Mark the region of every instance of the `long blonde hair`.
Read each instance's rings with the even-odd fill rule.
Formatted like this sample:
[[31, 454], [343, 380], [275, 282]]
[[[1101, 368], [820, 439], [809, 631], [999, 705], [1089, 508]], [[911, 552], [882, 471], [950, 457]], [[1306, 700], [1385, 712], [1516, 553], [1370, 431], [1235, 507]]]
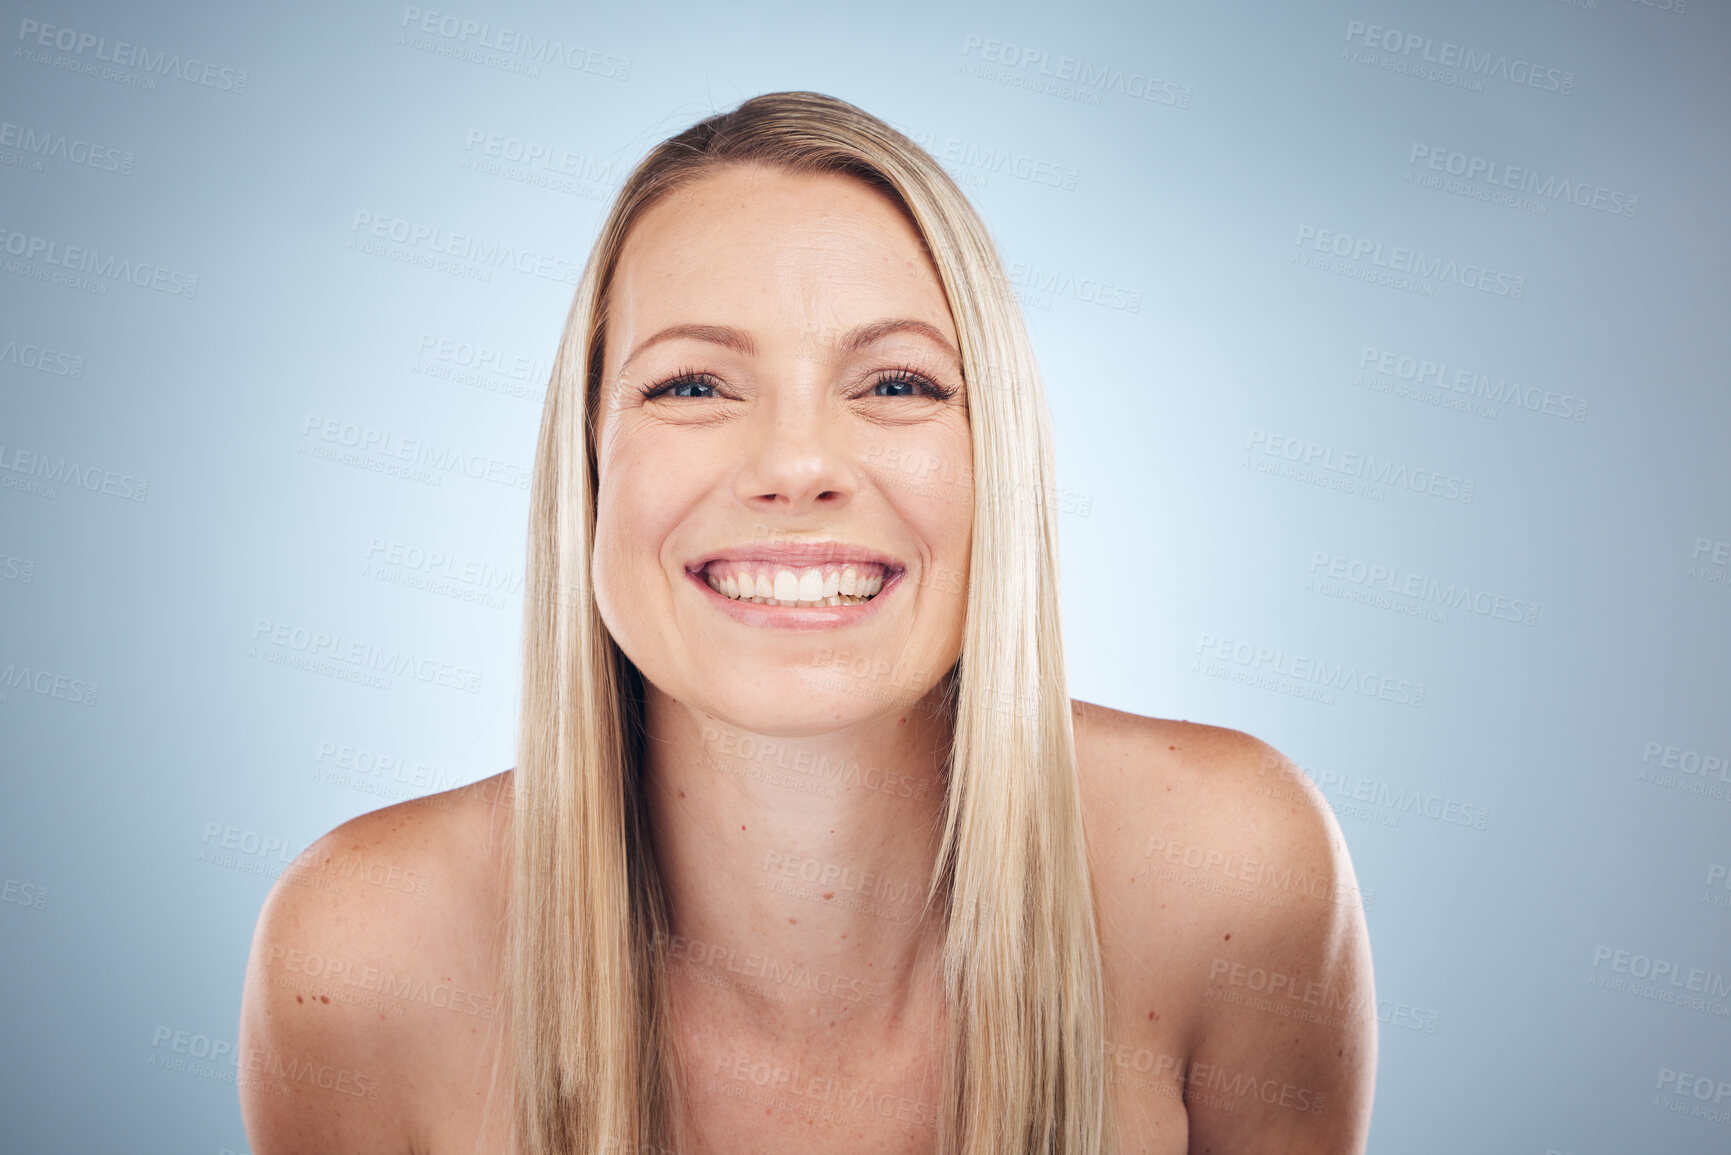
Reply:
[[968, 386], [975, 502], [966, 622], [955, 687], [943, 839], [928, 894], [945, 916], [943, 974], [949, 1013], [937, 1136], [944, 1155], [1095, 1154], [1115, 1145], [1105, 1056], [1104, 997], [1059, 624], [1053, 466], [1047, 408], [1019, 309], [983, 222], [935, 160], [906, 137], [851, 104], [818, 93], [788, 92], [759, 96], [660, 143], [625, 180], [587, 263], [565, 325], [544, 408], [531, 493], [522, 707], [503, 987], [515, 1150], [523, 1155], [656, 1150], [677, 1138], [679, 1098], [666, 1009], [667, 910], [642, 803], [641, 678], [605, 628], [590, 591], [597, 483], [593, 428], [607, 287], [626, 236], [647, 207], [720, 166], [749, 163], [791, 172], [844, 174], [867, 182], [903, 207], [925, 241], [950, 304]]

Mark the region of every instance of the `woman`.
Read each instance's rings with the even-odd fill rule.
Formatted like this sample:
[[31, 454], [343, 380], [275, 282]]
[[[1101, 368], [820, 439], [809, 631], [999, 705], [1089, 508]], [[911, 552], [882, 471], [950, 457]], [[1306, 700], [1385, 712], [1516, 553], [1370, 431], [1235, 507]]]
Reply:
[[[1057, 613], [1052, 469], [1044, 399], [1014, 299], [981, 221], [933, 159], [853, 105], [810, 93], [779, 93], [707, 120], [657, 147], [621, 189], [570, 310], [543, 418], [532, 503], [519, 767], [426, 805], [396, 805], [344, 824], [312, 847], [266, 900], [249, 967], [241, 1036], [242, 1103], [255, 1153], [583, 1151], [1336, 1152], [1364, 1149], [1377, 1027], [1366, 933], [1349, 860], [1333, 819], [1287, 760], [1243, 733], [1129, 715], [1067, 700]], [[338, 864], [367, 859], [426, 880], [425, 895], [354, 881]]]

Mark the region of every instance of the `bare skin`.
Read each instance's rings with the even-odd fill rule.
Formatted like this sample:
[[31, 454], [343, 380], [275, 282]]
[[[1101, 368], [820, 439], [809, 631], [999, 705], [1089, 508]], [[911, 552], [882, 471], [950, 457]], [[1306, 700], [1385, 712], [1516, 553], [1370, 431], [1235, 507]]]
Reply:
[[[936, 977], [941, 926], [920, 912], [942, 800], [943, 717], [932, 706], [937, 677], [959, 656], [971, 533], [967, 400], [949, 308], [916, 232], [889, 201], [853, 180], [738, 168], [707, 177], [647, 212], [628, 239], [611, 296], [598, 430], [597, 599], [605, 622], [648, 681], [648, 784], [657, 851], [674, 918], [670, 982], [691, 1152], [932, 1151], [944, 1009]], [[1280, 754], [1237, 732], [1074, 703], [1077, 751], [1108, 1001], [1108, 1057], [1123, 1152], [1362, 1152], [1368, 1131], [1377, 1032], [1367, 936], [1346, 847], [1328, 809]], [[360, 816], [317, 842], [271, 892], [256, 933], [240, 1025], [242, 1104], [254, 1152], [503, 1152], [504, 1094], [484, 1130], [481, 1113], [499, 1022], [492, 1014], [512, 807], [510, 772], [469, 787]], [[837, 628], [789, 629], [746, 620], [691, 572], [703, 560], [828, 541], [890, 559], [899, 582]]]

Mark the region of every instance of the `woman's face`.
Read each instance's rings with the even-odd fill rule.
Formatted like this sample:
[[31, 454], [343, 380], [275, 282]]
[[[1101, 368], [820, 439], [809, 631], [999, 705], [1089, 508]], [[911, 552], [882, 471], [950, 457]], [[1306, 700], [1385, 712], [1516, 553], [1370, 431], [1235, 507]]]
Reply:
[[623, 246], [610, 291], [597, 419], [599, 485], [594, 580], [600, 614], [623, 650], [656, 688], [677, 700], [756, 733], [794, 735], [844, 727], [913, 704], [945, 674], [961, 652], [973, 502], [968, 419], [956, 333], [939, 279], [915, 229], [888, 198], [855, 179], [733, 166], [705, 176], [644, 213]]

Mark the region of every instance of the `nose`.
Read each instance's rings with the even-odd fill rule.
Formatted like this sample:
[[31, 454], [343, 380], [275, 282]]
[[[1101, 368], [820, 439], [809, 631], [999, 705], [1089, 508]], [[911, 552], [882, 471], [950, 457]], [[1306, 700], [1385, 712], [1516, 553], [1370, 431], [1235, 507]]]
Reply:
[[743, 502], [764, 513], [803, 513], [821, 509], [841, 509], [857, 490], [857, 478], [839, 422], [824, 412], [826, 405], [814, 398], [769, 406], [753, 418], [758, 426], [746, 449], [746, 458], [735, 479], [735, 495]]

